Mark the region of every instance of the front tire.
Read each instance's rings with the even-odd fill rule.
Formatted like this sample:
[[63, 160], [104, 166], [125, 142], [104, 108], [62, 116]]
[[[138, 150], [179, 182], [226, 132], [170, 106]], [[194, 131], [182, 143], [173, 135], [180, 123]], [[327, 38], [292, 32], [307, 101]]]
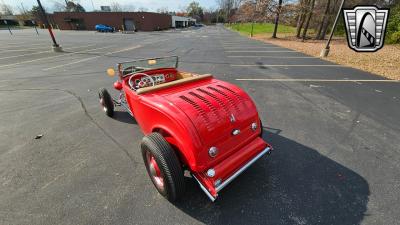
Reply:
[[99, 91], [99, 97], [100, 103], [104, 112], [105, 112], [107, 116], [112, 117], [114, 114], [114, 104], [112, 99], [110, 95], [106, 89], [105, 88], [101, 88]]
[[182, 168], [178, 158], [173, 149], [160, 133], [151, 133], [143, 138], [141, 145], [141, 149], [143, 158], [148, 174], [159, 193], [171, 202], [173, 202], [180, 198], [184, 193], [185, 189], [184, 176]]

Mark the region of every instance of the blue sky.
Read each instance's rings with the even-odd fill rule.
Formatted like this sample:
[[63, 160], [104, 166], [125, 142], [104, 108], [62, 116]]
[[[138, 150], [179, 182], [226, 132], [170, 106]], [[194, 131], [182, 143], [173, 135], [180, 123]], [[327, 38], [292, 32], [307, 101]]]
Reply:
[[[117, 2], [122, 6], [126, 5], [133, 6], [137, 9], [143, 7], [148, 9], [151, 11], [155, 11], [160, 8], [168, 8], [169, 11], [179, 11], [187, 6], [192, 0], [107, 0], [75, 0], [75, 2], [79, 2], [87, 11], [93, 11], [92, 1], [95, 9], [100, 9], [100, 6], [109, 5], [113, 2]], [[0, 3], [4, 3], [13, 6], [14, 10], [18, 12], [18, 8], [21, 8], [21, 2], [26, 9], [31, 9], [32, 5], [36, 4], [36, 0], [0, 0]], [[201, 6], [207, 9], [211, 7], [214, 8], [216, 7], [216, 0], [197, 0]], [[56, 2], [65, 3], [65, 0], [41, 0], [42, 5], [46, 8], [51, 10]]]

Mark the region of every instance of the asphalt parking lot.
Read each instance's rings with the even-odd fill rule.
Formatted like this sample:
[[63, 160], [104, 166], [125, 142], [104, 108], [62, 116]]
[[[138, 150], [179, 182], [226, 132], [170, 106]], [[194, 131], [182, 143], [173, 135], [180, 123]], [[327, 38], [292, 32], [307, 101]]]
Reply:
[[[212, 26], [192, 30], [126, 34], [109, 34], [81, 31], [56, 31], [55, 36], [64, 49], [64, 53], [50, 52], [50, 40], [47, 33], [41, 29], [39, 37], [33, 30], [17, 30], [11, 37], [6, 29], [0, 31], [0, 224], [227, 224], [398, 224], [400, 207], [400, 83], [386, 80], [372, 74], [341, 66], [273, 45], [251, 40], [218, 26]], [[115, 119], [107, 118], [100, 109], [97, 94], [99, 87], [111, 89], [114, 79], [107, 76], [104, 70], [120, 61], [166, 55], [179, 55], [181, 69], [198, 73], [210, 73], [221, 79], [237, 84], [251, 95], [256, 103], [264, 125], [264, 138], [277, 149], [270, 157], [262, 158], [223, 191], [215, 203], [210, 202], [193, 180], [187, 178], [185, 199], [176, 204], [169, 203], [157, 193], [146, 173], [139, 149], [142, 134], [138, 126], [123, 109], [117, 109]], [[39, 134], [44, 136], [39, 139], [34, 138]]]

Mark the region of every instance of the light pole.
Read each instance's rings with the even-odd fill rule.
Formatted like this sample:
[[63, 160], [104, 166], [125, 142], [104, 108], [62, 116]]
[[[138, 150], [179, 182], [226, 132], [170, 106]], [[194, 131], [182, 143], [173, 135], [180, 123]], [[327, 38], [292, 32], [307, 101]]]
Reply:
[[52, 49], [53, 47], [53, 51], [58, 52], [62, 52], [62, 48], [57, 43], [53, 33], [47, 17], [45, 12], [40, 1], [41, 0], [37, 0], [38, 5], [42, 15], [43, 21], [48, 30], [52, 40], [53, 44]]
[[335, 19], [331, 32], [325, 47], [324, 50], [323, 48], [320, 54], [320, 57], [327, 57], [329, 53], [330, 49], [330, 43], [334, 33], [334, 31], [336, 27], [338, 20], [339, 17], [342, 10], [342, 8], [344, 4], [345, 0], [342, 0], [341, 4], [339, 8], [339, 10]]

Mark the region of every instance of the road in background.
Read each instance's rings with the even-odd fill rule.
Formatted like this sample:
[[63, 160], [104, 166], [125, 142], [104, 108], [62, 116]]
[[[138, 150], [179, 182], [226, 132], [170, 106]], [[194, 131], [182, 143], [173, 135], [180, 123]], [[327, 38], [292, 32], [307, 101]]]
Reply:
[[[200, 29], [128, 34], [109, 34], [81, 31], [62, 31], [55, 34], [65, 53], [52, 53], [50, 39], [43, 30], [38, 37], [34, 30], [16, 30], [12, 37], [5, 31], [0, 31], [0, 174], [0, 224], [341, 224], [395, 224], [399, 221], [400, 151], [400, 84], [368, 73], [338, 65], [270, 44], [251, 40], [218, 26], [208, 26]], [[113, 119], [106, 117], [99, 107], [97, 91], [102, 86], [112, 91], [112, 84], [116, 78], [109, 78], [104, 71], [118, 62], [141, 58], [167, 55], [179, 55], [181, 69], [198, 73], [211, 73], [217, 78], [237, 84], [252, 96], [256, 103], [264, 125], [264, 138], [277, 149], [270, 157], [262, 158], [222, 192], [215, 203], [211, 203], [193, 180], [187, 179], [187, 190], [184, 199], [175, 205], [164, 200], [156, 191], [146, 173], [139, 149], [142, 134], [139, 127], [129, 114], [118, 108]], [[40, 134], [44, 136], [39, 139], [33, 139]]]

